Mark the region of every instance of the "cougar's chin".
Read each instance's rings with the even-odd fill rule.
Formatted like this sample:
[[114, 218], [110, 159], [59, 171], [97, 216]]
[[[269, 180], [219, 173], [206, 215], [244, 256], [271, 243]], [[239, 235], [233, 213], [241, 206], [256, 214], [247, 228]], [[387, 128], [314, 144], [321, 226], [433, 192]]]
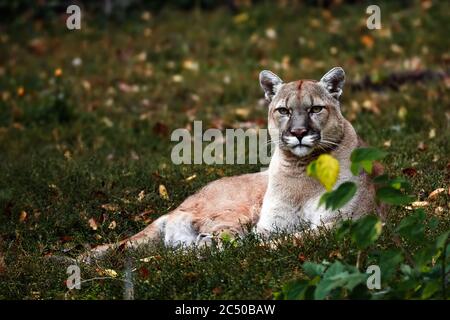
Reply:
[[311, 147], [304, 145], [298, 145], [294, 147], [292, 147], [289, 149], [295, 156], [299, 157], [303, 157], [311, 153], [312, 149]]

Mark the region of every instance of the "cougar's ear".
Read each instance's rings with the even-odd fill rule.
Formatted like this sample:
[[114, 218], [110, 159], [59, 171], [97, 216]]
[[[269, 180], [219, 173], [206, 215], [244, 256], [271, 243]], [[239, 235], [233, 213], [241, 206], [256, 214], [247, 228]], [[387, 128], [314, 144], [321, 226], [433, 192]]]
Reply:
[[341, 96], [343, 87], [345, 82], [345, 74], [344, 70], [340, 67], [335, 67], [327, 72], [321, 79], [319, 83], [334, 97], [337, 99]]
[[283, 82], [277, 75], [272, 72], [267, 70], [264, 70], [260, 72], [259, 77], [260, 84], [265, 93], [265, 98], [270, 102], [277, 92], [283, 83]]

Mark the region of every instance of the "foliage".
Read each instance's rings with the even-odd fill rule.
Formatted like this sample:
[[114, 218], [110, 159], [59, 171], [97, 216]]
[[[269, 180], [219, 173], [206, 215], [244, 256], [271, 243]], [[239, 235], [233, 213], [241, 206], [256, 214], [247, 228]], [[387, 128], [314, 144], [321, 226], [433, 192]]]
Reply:
[[[375, 289], [369, 289], [368, 285], [370, 273], [366, 273], [358, 261], [356, 267], [346, 262], [338, 260], [331, 262], [325, 260], [319, 263], [304, 262], [302, 266], [304, 276], [297, 280], [290, 281], [283, 286], [282, 290], [275, 294], [276, 299], [341, 299], [346, 298], [359, 299], [447, 299], [446, 287], [448, 283], [447, 275], [450, 270], [450, 254], [449, 231], [444, 232], [433, 242], [425, 238], [423, 224], [410, 224], [416, 220], [416, 215], [405, 218], [401, 221], [398, 230], [403, 230], [407, 226], [410, 234], [419, 235], [422, 241], [417, 241], [421, 248], [412, 254], [401, 245], [401, 249], [382, 250], [376, 249], [376, 242], [381, 233], [381, 222], [376, 216], [367, 216], [356, 221], [343, 221], [334, 233], [342, 241], [350, 240], [365, 253], [367, 265], [378, 265], [380, 269], [381, 288]], [[406, 256], [411, 256], [413, 260], [407, 261]], [[357, 256], [361, 257], [362, 251]]]
[[[402, 219], [396, 229], [397, 233], [391, 236], [398, 238], [400, 236], [416, 243], [420, 248], [412, 257], [411, 262], [404, 259], [412, 255], [402, 246], [403, 251], [391, 250], [375, 254], [370, 249], [381, 235], [382, 225], [380, 218], [374, 215], [367, 215], [355, 221], [342, 221], [335, 231], [336, 238], [340, 241], [351, 240], [352, 244], [359, 249], [356, 266], [337, 260], [332, 263], [325, 260], [320, 263], [304, 262], [302, 266], [306, 279], [292, 281], [285, 285], [280, 292], [275, 293], [275, 297], [281, 299], [317, 299], [368, 298], [373, 299], [386, 298], [417, 299], [442, 298], [446, 299], [447, 274], [450, 269], [450, 260], [445, 251], [450, 248], [448, 241], [450, 231], [446, 231], [438, 237], [434, 244], [425, 238], [425, 230], [427, 226], [425, 213], [422, 209], [418, 209], [412, 214]], [[377, 191], [377, 198], [383, 202], [395, 205], [404, 205], [410, 203], [414, 197], [406, 195], [401, 191], [410, 187], [407, 181], [400, 178], [390, 179], [386, 176], [382, 176], [374, 181], [382, 186]], [[384, 158], [387, 154], [375, 148], [360, 148], [353, 151], [351, 157], [351, 166], [353, 174], [358, 175], [361, 167], [369, 174], [372, 170], [374, 161]], [[320, 204], [325, 203], [326, 208], [334, 210], [341, 208], [351, 199], [356, 192], [356, 185], [352, 182], [344, 182], [335, 191], [327, 192], [321, 197]], [[381, 291], [377, 291], [369, 287], [368, 275], [364, 271], [360, 271], [360, 258], [363, 251], [367, 256], [367, 260], [379, 266], [384, 283], [389, 280], [389, 287]], [[320, 179], [321, 175], [317, 165], [310, 166], [315, 178]], [[331, 162], [332, 155], [327, 155], [327, 162]]]

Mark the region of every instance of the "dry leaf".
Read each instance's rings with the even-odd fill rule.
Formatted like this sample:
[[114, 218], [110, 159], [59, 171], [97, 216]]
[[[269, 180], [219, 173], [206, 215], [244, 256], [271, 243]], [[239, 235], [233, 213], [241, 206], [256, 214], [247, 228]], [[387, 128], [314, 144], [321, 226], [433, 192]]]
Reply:
[[416, 169], [412, 168], [406, 168], [402, 170], [402, 173], [410, 177], [415, 177], [418, 173]]
[[411, 202], [411, 206], [414, 208], [421, 208], [429, 206], [429, 202], [427, 201], [416, 201], [412, 203]]
[[6, 272], [6, 265], [4, 257], [1, 253], [0, 251], [0, 275]]
[[161, 184], [160, 186], [159, 184], [159, 193], [161, 198], [165, 200], [169, 200], [169, 196], [167, 190], [165, 186]]
[[234, 110], [236, 115], [241, 117], [243, 118], [247, 118], [249, 116], [250, 112], [251, 111], [247, 108], [238, 108]]
[[372, 37], [368, 35], [363, 35], [360, 40], [361, 42], [366, 48], [371, 49], [374, 45], [374, 41], [373, 37]]
[[116, 228], [117, 224], [115, 221], [113, 221], [109, 224], [108, 228], [112, 230], [114, 230]]
[[431, 139], [435, 138], [436, 134], [436, 130], [433, 128], [431, 129], [430, 129], [429, 133], [428, 137], [429, 135], [429, 139]]
[[145, 195], [145, 193], [143, 189], [139, 194], [137, 198], [138, 201], [140, 202], [144, 199]]
[[194, 174], [190, 176], [185, 179], [185, 181], [190, 181], [196, 178], [196, 174]]
[[199, 70], [199, 63], [195, 61], [189, 59], [185, 59], [187, 60], [183, 61], [183, 67], [184, 69], [196, 72]]
[[421, 140], [418, 144], [417, 148], [419, 151], [423, 151], [427, 150], [428, 146], [422, 141]]
[[27, 216], [27, 212], [23, 210], [24, 211], [21, 211], [19, 219], [20, 222], [24, 222], [26, 220]]
[[430, 193], [428, 197], [429, 200], [435, 200], [438, 196], [440, 193], [445, 192], [445, 188], [439, 188], [435, 190]]
[[118, 275], [116, 271], [112, 269], [105, 269], [103, 270], [103, 274], [104, 274], [113, 278], [116, 278]]
[[102, 208], [108, 211], [118, 211], [118, 209], [119, 209], [117, 205], [113, 204], [105, 204], [101, 205], [101, 207]]
[[223, 291], [224, 290], [220, 287], [216, 287], [212, 289], [212, 293], [217, 296], [218, 295], [220, 295]]
[[407, 114], [407, 109], [403, 106], [402, 105], [398, 111], [398, 117], [402, 120], [404, 120]]
[[89, 225], [90, 226], [93, 231], [94, 229], [94, 231], [98, 229], [98, 226], [96, 220], [94, 218], [90, 218], [88, 221]]

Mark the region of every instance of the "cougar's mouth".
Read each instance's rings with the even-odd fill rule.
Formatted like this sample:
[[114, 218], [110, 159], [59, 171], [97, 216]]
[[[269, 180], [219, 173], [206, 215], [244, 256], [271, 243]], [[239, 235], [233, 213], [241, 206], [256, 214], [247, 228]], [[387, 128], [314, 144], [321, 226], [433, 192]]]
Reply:
[[317, 134], [311, 134], [313, 135], [308, 135], [304, 136], [300, 141], [297, 137], [291, 136], [285, 136], [283, 137], [283, 141], [287, 147], [291, 148], [302, 147], [312, 148], [315, 144], [320, 138]]
[[300, 157], [308, 154], [311, 152], [317, 141], [321, 140], [320, 139], [319, 135], [315, 134], [310, 134], [312, 135], [308, 135], [304, 136], [300, 141], [297, 137], [291, 136], [287, 136], [283, 137], [283, 141], [286, 147], [295, 155]]

